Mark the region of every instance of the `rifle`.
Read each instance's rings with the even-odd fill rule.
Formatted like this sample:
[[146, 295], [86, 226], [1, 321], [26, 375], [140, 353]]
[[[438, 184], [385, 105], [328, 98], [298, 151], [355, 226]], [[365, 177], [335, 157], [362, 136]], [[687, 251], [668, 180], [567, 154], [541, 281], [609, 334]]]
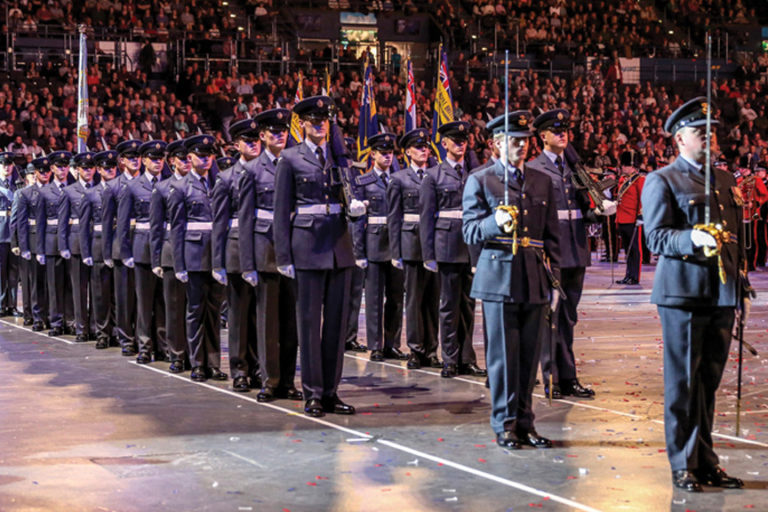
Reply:
[[586, 192], [599, 211], [603, 211], [603, 201], [608, 199], [604, 193], [604, 191], [615, 186], [616, 182], [613, 178], [605, 179], [598, 182], [592, 178], [575, 149], [569, 143], [564, 152], [565, 159], [573, 171], [572, 176], [572, 180], [574, 187], [578, 190]]

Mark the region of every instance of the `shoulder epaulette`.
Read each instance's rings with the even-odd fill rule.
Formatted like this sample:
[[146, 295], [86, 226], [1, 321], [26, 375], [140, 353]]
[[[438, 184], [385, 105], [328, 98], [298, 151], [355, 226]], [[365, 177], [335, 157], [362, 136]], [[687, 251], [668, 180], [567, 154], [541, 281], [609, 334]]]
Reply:
[[359, 186], [366, 186], [375, 183], [378, 179], [378, 177], [373, 170], [366, 173], [355, 178], [356, 184]]

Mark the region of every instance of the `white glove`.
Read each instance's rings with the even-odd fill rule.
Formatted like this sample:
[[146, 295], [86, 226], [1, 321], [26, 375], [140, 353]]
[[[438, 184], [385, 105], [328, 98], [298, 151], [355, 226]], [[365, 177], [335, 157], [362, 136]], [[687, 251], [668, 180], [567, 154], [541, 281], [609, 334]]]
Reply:
[[366, 203], [357, 199], [353, 199], [350, 204], [348, 210], [348, 215], [351, 217], [358, 217], [364, 215], [367, 211], [367, 207]]
[[249, 271], [251, 272], [246, 272], [241, 274], [244, 281], [250, 285], [250, 286], [255, 287], [258, 285], [258, 272], [256, 271]]
[[635, 223], [636, 226], [641, 226], [645, 223], [644, 222], [642, 218], [638, 218]]
[[180, 271], [182, 272], [177, 272], [176, 271], [175, 276], [179, 281], [183, 283], [187, 283], [189, 280], [187, 271]]
[[392, 266], [396, 268], [401, 270], [404, 268], [403, 261], [402, 259], [392, 259], [391, 262]]
[[162, 278], [163, 276], [163, 271], [162, 267], [153, 267], [152, 270], [153, 274], [155, 274], [158, 278]]
[[212, 275], [215, 280], [222, 285], [226, 286], [228, 282], [226, 271], [223, 269], [213, 269], [212, 271]]
[[83, 263], [87, 266], [92, 267], [94, 263], [93, 258], [91, 257], [85, 257], [87, 258], [83, 258]]
[[105, 265], [109, 268], [113, 268], [114, 266], [114, 261], [111, 259], [105, 259], [104, 261]]
[[560, 299], [560, 293], [556, 290], [551, 290], [550, 310], [554, 312], [555, 310], [556, 312]]
[[131, 268], [131, 269], [135, 267], [134, 257], [129, 257], [123, 261], [123, 263], [126, 267]]
[[14, 247], [10, 249], [13, 255], [19, 256], [21, 251], [19, 247]]
[[31, 260], [31, 252], [29, 251], [25, 251], [21, 253], [21, 257], [28, 261]]
[[477, 267], [476, 266], [472, 266], [471, 269], [471, 273], [473, 276], [476, 272]]
[[37, 255], [36, 258], [37, 262], [41, 265], [45, 265], [46, 263], [46, 259], [45, 255]]
[[294, 265], [290, 265], [282, 266], [278, 266], [277, 269], [280, 274], [286, 277], [291, 279], [295, 279], [295, 269]]
[[494, 218], [497, 225], [502, 228], [507, 224], [513, 221], [513, 217], [509, 212], [502, 209], [497, 209], [494, 215]]
[[366, 259], [356, 259], [355, 262], [356, 266], [362, 269], [366, 269], [368, 266], [368, 260]]
[[717, 242], [715, 238], [710, 234], [704, 231], [698, 230], [691, 230], [691, 240], [694, 246], [698, 248], [705, 247], [709, 247], [713, 248], [717, 247]]
[[64, 251], [60, 251], [60, 256], [65, 259], [68, 260], [71, 258], [71, 252], [68, 250], [62, 250]]
[[615, 214], [617, 209], [617, 202], [606, 199], [602, 201], [602, 211], [596, 208], [595, 210], [595, 214], [601, 216], [610, 216]]
[[438, 266], [436, 261], [434, 260], [428, 260], [423, 263], [424, 268], [431, 272], [437, 273], [438, 271]]

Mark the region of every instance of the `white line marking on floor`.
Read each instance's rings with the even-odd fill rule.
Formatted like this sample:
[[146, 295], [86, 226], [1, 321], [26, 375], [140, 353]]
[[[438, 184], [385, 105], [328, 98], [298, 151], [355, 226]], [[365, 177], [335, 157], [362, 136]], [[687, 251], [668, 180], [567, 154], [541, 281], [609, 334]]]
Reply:
[[36, 335], [44, 337], [47, 339], [54, 339], [71, 345], [80, 344], [73, 341], [68, 340], [60, 337], [52, 337], [47, 335], [49, 334], [42, 332], [36, 332], [29, 328], [4, 320], [0, 320], [0, 324], [1, 323], [29, 332]]
[[262, 469], [267, 469], [267, 466], [265, 466], [251, 459], [230, 451], [228, 450], [221, 450], [225, 453], [253, 465]]
[[[437, 456], [431, 455], [394, 442], [377, 438], [376, 442], [397, 450], [417, 456], [476, 476], [491, 481], [577, 509], [587, 512], [599, 512], [599, 510], [584, 504], [501, 477]], [[354, 435], [361, 439], [371, 440], [373, 436], [317, 418], [308, 417], [293, 410], [288, 409], [269, 403], [263, 403], [239, 393], [205, 383], [194, 382], [183, 376], [171, 374], [165, 371], [146, 365], [139, 365], [134, 362], [129, 362], [137, 367], [153, 371], [170, 378], [178, 379], [186, 383], [203, 387], [246, 401], [307, 420], [324, 426]]]

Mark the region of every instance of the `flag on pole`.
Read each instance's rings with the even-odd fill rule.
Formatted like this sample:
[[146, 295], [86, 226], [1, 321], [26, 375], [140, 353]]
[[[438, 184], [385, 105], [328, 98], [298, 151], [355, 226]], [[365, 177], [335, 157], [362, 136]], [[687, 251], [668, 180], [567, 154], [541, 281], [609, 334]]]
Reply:
[[330, 96], [331, 90], [331, 78], [328, 66], [326, 66], [324, 72], [324, 76], [323, 85], [321, 88], [321, 94], [324, 96]]
[[[303, 142], [303, 131], [298, 114], [292, 113], [290, 126], [289, 146], [297, 145]], [[297, 87], [294, 102], [294, 106], [304, 99], [303, 88], [303, 74], [299, 70]]]
[[77, 120], [77, 153], [87, 152], [87, 141], [89, 133], [88, 122], [88, 95], [87, 72], [87, 47], [85, 30], [85, 26], [80, 26], [79, 55], [78, 78], [78, 97]]
[[409, 132], [417, 127], [417, 123], [415, 97], [415, 84], [411, 61], [409, 57], [406, 62], [407, 74], [406, 94], [405, 111], [405, 133]]
[[378, 122], [373, 89], [373, 74], [371, 66], [366, 59], [366, 65], [360, 110], [359, 129], [357, 143], [357, 160], [363, 162], [369, 163], [370, 148], [368, 144], [368, 139], [372, 136], [378, 133]]
[[445, 158], [445, 150], [440, 143], [440, 136], [437, 130], [441, 125], [454, 121], [453, 103], [449, 80], [447, 56], [441, 43], [439, 51], [440, 55], [438, 70], [438, 77], [437, 90], [434, 104], [432, 128], [433, 148], [440, 162]]

